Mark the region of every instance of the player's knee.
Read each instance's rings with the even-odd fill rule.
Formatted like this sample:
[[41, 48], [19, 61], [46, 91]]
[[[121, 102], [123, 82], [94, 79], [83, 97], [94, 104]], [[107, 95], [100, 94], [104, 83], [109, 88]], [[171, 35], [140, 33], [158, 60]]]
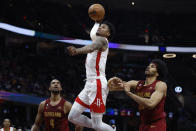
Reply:
[[97, 131], [100, 131], [101, 129], [101, 123], [100, 122], [98, 123], [94, 123], [93, 121], [92, 125], [93, 129]]
[[71, 109], [70, 113], [69, 111], [68, 119], [70, 122], [75, 123], [77, 121], [78, 117], [80, 114], [81, 113], [76, 110], [72, 109]]
[[92, 125], [92, 126], [94, 130], [99, 131], [100, 130], [100, 126], [98, 125]]
[[73, 118], [71, 114], [69, 112], [68, 119], [70, 121], [72, 121]]
[[75, 118], [74, 113], [70, 112], [68, 116], [68, 120], [71, 122], [74, 122], [74, 116]]

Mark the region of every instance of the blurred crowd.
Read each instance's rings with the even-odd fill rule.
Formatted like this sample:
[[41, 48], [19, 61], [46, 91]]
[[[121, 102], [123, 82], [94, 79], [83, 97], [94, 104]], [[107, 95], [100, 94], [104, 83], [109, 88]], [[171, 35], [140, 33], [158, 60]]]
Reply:
[[[0, 90], [2, 90], [20, 93], [25, 93], [33, 95], [42, 96], [49, 96], [48, 87], [49, 89], [49, 83], [54, 77], [60, 80], [64, 88], [65, 94], [69, 96], [73, 94], [77, 94], [83, 87], [85, 82], [84, 83], [85, 77], [85, 56], [83, 57], [56, 56], [39, 55], [24, 53], [22, 50], [14, 51], [7, 50], [6, 53], [0, 53]], [[117, 64], [112, 63], [108, 63], [106, 71], [107, 77], [108, 79], [114, 76], [118, 76], [125, 80], [135, 79], [133, 78], [138, 79], [142, 78], [144, 69], [140, 68], [136, 68], [134, 69], [122, 64], [116, 63]]]

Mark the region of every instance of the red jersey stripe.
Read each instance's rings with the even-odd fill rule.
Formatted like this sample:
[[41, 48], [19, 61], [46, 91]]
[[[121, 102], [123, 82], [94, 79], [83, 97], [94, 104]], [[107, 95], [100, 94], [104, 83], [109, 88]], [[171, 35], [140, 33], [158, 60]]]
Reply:
[[100, 76], [99, 68], [99, 64], [101, 55], [101, 51], [98, 51], [97, 53], [96, 64], [96, 68], [97, 76]]
[[77, 97], [75, 101], [79, 103], [81, 105], [87, 108], [90, 108], [90, 106], [81, 101], [79, 97]]

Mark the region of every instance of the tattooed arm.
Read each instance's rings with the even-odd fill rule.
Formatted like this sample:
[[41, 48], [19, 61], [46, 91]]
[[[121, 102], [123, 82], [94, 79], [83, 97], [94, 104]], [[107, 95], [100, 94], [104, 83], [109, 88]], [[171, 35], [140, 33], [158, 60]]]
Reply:
[[92, 41], [94, 42], [90, 45], [88, 45], [81, 48], [76, 48], [73, 46], [71, 46], [67, 47], [69, 54], [72, 56], [80, 54], [85, 54], [93, 52], [95, 50], [103, 50], [107, 48], [108, 44], [107, 43], [107, 39], [106, 41], [105, 37], [100, 37], [98, 35], [95, 41]]
[[127, 86], [124, 87], [124, 90], [126, 94], [140, 105], [144, 105], [143, 106], [148, 108], [151, 109], [155, 108], [160, 102], [165, 95], [166, 97], [167, 87], [167, 86], [165, 82], [161, 82], [161, 81], [157, 83], [155, 89], [155, 90], [152, 94], [150, 98], [143, 98], [130, 92], [130, 88]]

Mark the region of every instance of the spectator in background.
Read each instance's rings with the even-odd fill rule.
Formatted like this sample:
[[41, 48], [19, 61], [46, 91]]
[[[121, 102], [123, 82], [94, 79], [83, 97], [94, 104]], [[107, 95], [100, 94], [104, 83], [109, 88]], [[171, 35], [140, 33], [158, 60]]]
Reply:
[[10, 119], [6, 118], [5, 118], [3, 122], [3, 128], [0, 129], [0, 131], [15, 131], [17, 130], [13, 127], [11, 127], [11, 123]]
[[20, 128], [16, 131], [22, 131], [22, 129]]

